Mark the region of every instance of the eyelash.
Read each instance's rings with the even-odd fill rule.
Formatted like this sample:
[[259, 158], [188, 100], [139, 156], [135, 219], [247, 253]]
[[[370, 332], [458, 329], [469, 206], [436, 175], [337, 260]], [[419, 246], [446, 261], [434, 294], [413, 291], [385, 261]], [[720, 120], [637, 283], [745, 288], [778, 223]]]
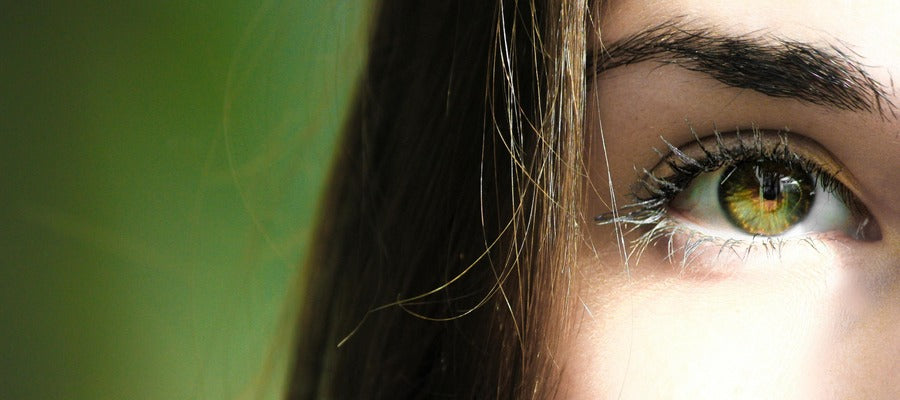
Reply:
[[[683, 250], [681, 263], [684, 268], [689, 262], [693, 253], [704, 243], [718, 243], [721, 247], [720, 251], [728, 249], [735, 250], [741, 246], [746, 246], [746, 253], [755, 245], [760, 245], [767, 250], [778, 253], [786, 239], [781, 237], [761, 237], [761, 241], [749, 242], [737, 239], [724, 239], [708, 235], [684, 226], [669, 215], [668, 204], [699, 175], [750, 160], [761, 160], [798, 165], [815, 180], [814, 185], [820, 185], [826, 191], [834, 194], [855, 214], [867, 214], [865, 206], [860, 203], [848, 188], [835, 177], [840, 171], [829, 171], [790, 148], [790, 131], [763, 131], [754, 126], [749, 134], [739, 131], [722, 133], [717, 130], [713, 132], [714, 146], [710, 146], [691, 129], [694, 140], [691, 144], [698, 146], [702, 157], [692, 157], [661, 137], [669, 153], [653, 149], [660, 155], [661, 161], [651, 170], [642, 169], [641, 178], [631, 191], [634, 202], [615, 211], [595, 217], [597, 224], [617, 223], [630, 227], [630, 231], [645, 227], [645, 231], [633, 244], [633, 251], [639, 258], [646, 248], [660, 240], [667, 239], [668, 245], [667, 258], [673, 259], [678, 250]], [[681, 249], [675, 249], [674, 238], [677, 233], [687, 233], [688, 239]], [[778, 138], [778, 144], [767, 148], [763, 139], [771, 140], [773, 135]], [[671, 173], [661, 177], [656, 171], [662, 168], [670, 169]], [[807, 236], [803, 241], [815, 247], [816, 241]]]

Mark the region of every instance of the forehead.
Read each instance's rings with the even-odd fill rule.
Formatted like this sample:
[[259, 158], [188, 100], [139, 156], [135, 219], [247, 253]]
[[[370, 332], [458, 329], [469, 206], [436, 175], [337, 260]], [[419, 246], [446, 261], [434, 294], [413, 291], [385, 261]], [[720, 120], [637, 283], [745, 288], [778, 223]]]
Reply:
[[807, 41], [840, 41], [846, 43], [865, 57], [873, 60], [873, 65], [886, 65], [897, 64], [897, 57], [900, 52], [900, 2], [893, 0], [661, 0], [613, 0], [600, 3], [599, 7], [603, 41], [610, 42], [646, 27], [676, 17], [705, 24], [712, 24], [725, 31], [737, 34], [753, 32], [769, 32], [793, 39]]

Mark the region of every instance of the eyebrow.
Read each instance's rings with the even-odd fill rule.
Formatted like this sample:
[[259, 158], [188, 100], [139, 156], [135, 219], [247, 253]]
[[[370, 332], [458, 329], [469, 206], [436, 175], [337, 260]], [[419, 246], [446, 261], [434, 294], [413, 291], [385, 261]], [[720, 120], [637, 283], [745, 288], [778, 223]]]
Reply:
[[852, 52], [832, 44], [818, 45], [780, 38], [764, 34], [731, 35], [719, 33], [712, 27], [704, 28], [691, 27], [677, 18], [614, 42], [593, 54], [588, 54], [588, 76], [592, 78], [601, 73], [618, 67], [648, 61], [677, 65], [689, 70], [704, 73], [731, 87], [750, 89], [773, 97], [792, 98], [818, 105], [852, 111], [876, 112], [884, 116], [886, 112], [896, 115], [888, 94], [893, 92], [893, 82], [888, 86], [872, 78]]

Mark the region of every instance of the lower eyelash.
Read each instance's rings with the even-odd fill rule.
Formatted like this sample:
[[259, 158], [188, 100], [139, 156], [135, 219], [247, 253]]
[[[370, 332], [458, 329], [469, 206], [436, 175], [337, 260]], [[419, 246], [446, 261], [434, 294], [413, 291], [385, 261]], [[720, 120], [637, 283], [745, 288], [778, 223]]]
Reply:
[[[855, 212], [863, 212], [864, 208], [842, 183], [836, 179], [833, 172], [826, 171], [816, 163], [806, 159], [790, 148], [790, 132], [786, 130], [774, 132], [761, 130], [754, 126], [749, 133], [733, 132], [723, 134], [716, 130], [713, 135], [713, 144], [703, 142], [691, 127], [694, 142], [690, 143], [701, 156], [692, 156], [660, 137], [667, 148], [668, 154], [655, 149], [662, 159], [652, 170], [643, 169], [641, 178], [631, 191], [634, 202], [615, 211], [596, 216], [594, 221], [601, 225], [616, 223], [626, 226], [628, 232], [643, 230], [643, 234], [632, 242], [631, 254], [639, 260], [644, 251], [653, 244], [663, 241], [667, 244], [667, 259], [673, 262], [678, 254], [683, 269], [698, 255], [698, 251], [706, 244], [718, 245], [718, 254], [727, 251], [746, 256], [754, 249], [761, 247], [768, 253], [779, 254], [786, 241], [802, 241], [815, 248], [820, 241], [811, 237], [788, 239], [780, 237], [753, 236], [748, 240], [723, 238], [706, 234], [686, 226], [672, 218], [668, 205], [697, 175], [749, 160], [766, 160], [799, 165], [816, 180], [815, 184], [836, 195]], [[676, 237], [684, 242], [676, 246]]]
[[[761, 249], [768, 255], [774, 255], [780, 258], [784, 245], [798, 243], [807, 245], [813, 249], [818, 250], [822, 240], [812, 236], [786, 238], [780, 237], [752, 236], [750, 240], [728, 238], [728, 239], [712, 236], [686, 226], [672, 218], [664, 211], [664, 215], [660, 221], [651, 225], [643, 234], [631, 243], [632, 247], [628, 258], [634, 257], [637, 263], [648, 247], [658, 243], [665, 243], [666, 247], [665, 259], [679, 264], [682, 271], [686, 270], [697, 258], [711, 250], [715, 250], [717, 259], [724, 253], [729, 253], [744, 261], [754, 250]], [[676, 244], [676, 237], [683, 243]], [[632, 230], [638, 227], [633, 225]]]

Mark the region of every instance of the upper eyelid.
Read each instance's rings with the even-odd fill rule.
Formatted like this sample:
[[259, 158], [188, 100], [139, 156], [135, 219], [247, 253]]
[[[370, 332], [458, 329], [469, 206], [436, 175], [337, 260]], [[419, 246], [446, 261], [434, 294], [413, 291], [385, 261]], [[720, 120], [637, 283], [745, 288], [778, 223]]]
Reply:
[[[660, 161], [647, 172], [658, 179], [675, 176], [680, 173], [675, 170], [681, 160], [687, 157], [697, 160], [705, 160], [712, 156], [731, 156], [728, 152], [742, 147], [757, 153], [780, 153], [784, 156], [798, 156], [805, 162], [813, 164], [817, 170], [837, 180], [853, 193], [859, 194], [859, 186], [850, 172], [829, 152], [816, 142], [806, 137], [786, 130], [770, 130], [753, 127], [749, 129], [723, 133], [716, 131], [711, 135], [699, 137], [695, 134], [693, 140], [679, 146], [673, 146], [664, 140], [670, 151], [662, 155]], [[640, 193], [636, 191], [635, 195], [639, 198], [650, 193]]]

